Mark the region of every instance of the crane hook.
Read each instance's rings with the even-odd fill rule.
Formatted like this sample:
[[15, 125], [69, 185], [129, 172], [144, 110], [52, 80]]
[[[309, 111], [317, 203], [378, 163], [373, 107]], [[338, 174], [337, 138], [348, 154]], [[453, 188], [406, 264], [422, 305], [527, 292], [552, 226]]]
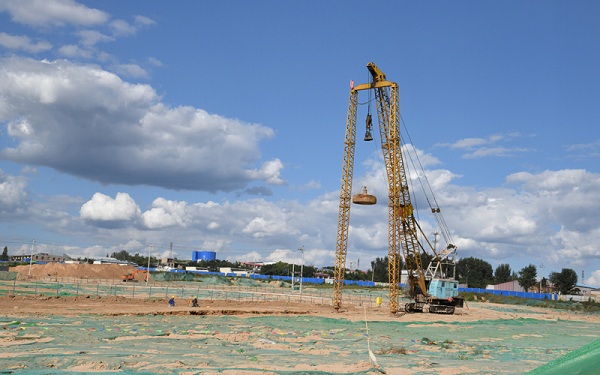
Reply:
[[368, 113], [366, 119], [366, 131], [364, 139], [364, 141], [371, 141], [373, 140], [372, 133], [372, 126], [373, 128], [372, 121], [372, 117], [370, 113]]

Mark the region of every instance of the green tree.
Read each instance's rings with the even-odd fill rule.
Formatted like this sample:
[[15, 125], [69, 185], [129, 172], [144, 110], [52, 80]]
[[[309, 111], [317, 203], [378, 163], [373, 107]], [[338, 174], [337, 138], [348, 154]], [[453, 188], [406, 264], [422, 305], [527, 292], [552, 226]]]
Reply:
[[574, 290], [576, 287], [578, 280], [577, 274], [574, 270], [570, 269], [563, 268], [560, 273], [555, 272], [551, 272], [549, 278], [552, 283], [557, 290], [562, 294], [573, 294]]
[[216, 259], [214, 260], [202, 260], [198, 261], [198, 266], [208, 268], [210, 272], [219, 272], [220, 268], [223, 267], [237, 268], [241, 268], [239, 262], [234, 263], [226, 260], [222, 260]]
[[8, 248], [9, 247], [5, 246], [2, 253], [0, 257], [0, 260], [4, 261], [8, 261], [9, 259], [8, 252]]
[[[263, 265], [261, 268], [261, 274], [267, 275], [280, 276], [291, 276], [292, 272], [292, 265], [284, 262], [280, 261], [274, 264]], [[298, 272], [300, 271], [300, 267], [298, 267]]]
[[317, 268], [314, 266], [305, 264], [303, 268], [303, 277], [315, 277], [315, 273], [317, 272]]
[[509, 264], [502, 264], [498, 265], [495, 271], [494, 277], [497, 284], [508, 282], [512, 280], [512, 272], [511, 268]]
[[432, 253], [431, 255], [425, 252], [423, 252], [419, 255], [421, 255], [421, 264], [423, 269], [427, 269], [429, 265], [434, 258], [434, 256]]
[[493, 269], [490, 263], [478, 258], [471, 257], [467, 258], [461, 259], [456, 263], [456, 270], [457, 276], [460, 282], [465, 284], [469, 287], [474, 288], [484, 288], [493, 281]]
[[123, 250], [119, 252], [113, 252], [111, 255], [111, 257], [116, 259], [119, 260], [126, 261], [130, 261], [131, 259], [131, 255], [125, 250]]
[[382, 258], [377, 258], [373, 261], [371, 261], [372, 277], [373, 281], [378, 282], [388, 282], [388, 257], [386, 256]]
[[529, 265], [520, 270], [518, 280], [519, 285], [524, 288], [526, 292], [533, 286], [538, 282], [536, 281], [537, 275], [537, 270], [535, 265], [529, 263]]

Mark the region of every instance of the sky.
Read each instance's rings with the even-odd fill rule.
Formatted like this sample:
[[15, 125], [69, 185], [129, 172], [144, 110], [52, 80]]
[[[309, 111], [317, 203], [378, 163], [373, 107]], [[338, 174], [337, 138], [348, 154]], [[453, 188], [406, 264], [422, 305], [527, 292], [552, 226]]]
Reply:
[[[35, 252], [96, 258], [120, 251], [191, 260], [192, 251], [216, 251], [218, 260], [297, 262], [320, 267], [334, 264], [340, 187], [350, 81], [368, 83], [367, 63], [373, 62], [399, 86], [404, 148], [418, 157], [461, 258], [478, 257], [493, 265], [508, 264], [516, 272], [533, 263], [540, 278], [569, 267], [577, 272], [580, 284], [600, 287], [600, 42], [599, 3], [595, 1], [378, 1], [162, 1], [149, 1], [0, 0], [0, 244], [14, 254]], [[367, 270], [373, 260], [387, 255], [387, 183], [379, 142], [357, 142], [352, 191], [359, 193], [363, 185], [379, 198], [377, 206], [352, 206], [346, 266]], [[420, 173], [407, 162], [419, 221], [430, 241], [438, 230], [415, 177]], [[370, 105], [368, 94], [361, 91], [357, 113], [359, 141]]]

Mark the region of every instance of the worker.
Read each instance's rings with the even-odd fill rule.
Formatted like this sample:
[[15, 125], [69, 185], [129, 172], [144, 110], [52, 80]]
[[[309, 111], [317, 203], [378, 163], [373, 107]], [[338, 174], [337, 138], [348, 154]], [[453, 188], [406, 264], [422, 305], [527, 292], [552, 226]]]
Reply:
[[174, 307], [175, 305], [175, 299], [174, 301], [175, 296], [171, 296], [171, 297], [168, 301], [169, 306]]
[[197, 296], [194, 296], [192, 300], [192, 307], [199, 307], [198, 302]]

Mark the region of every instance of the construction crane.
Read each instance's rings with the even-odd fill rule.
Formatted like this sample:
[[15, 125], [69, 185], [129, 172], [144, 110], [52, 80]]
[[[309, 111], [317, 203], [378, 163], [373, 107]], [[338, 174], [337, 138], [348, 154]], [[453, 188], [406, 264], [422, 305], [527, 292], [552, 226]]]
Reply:
[[[414, 301], [403, 306], [406, 312], [421, 311], [443, 313], [453, 313], [455, 306], [462, 305], [462, 299], [457, 296], [458, 282], [452, 283], [441, 270], [432, 269], [427, 275], [423, 268], [421, 254], [423, 247], [417, 236], [422, 231], [414, 215], [401, 147], [399, 99], [399, 91], [397, 83], [388, 81], [385, 74], [372, 61], [366, 65], [371, 75], [371, 82], [357, 85], [351, 84], [345, 136], [336, 245], [336, 255], [334, 269], [334, 283], [333, 306], [338, 311], [342, 305], [342, 291], [344, 280], [351, 202], [359, 204], [374, 204], [376, 199], [370, 197], [365, 189], [351, 200], [353, 172], [356, 138], [356, 122], [359, 91], [374, 90], [382, 151], [386, 169], [388, 186], [388, 261], [389, 307], [391, 313], [396, 314], [399, 309], [399, 296], [401, 268], [399, 263], [402, 258], [408, 272], [409, 292]], [[372, 118], [369, 112], [366, 121], [365, 141], [372, 140]], [[453, 261], [449, 256], [451, 252], [443, 252], [444, 263], [436, 253], [434, 257], [435, 264], [441, 265]], [[435, 296], [428, 292], [428, 286], [433, 284], [440, 287]], [[433, 213], [439, 213], [439, 208], [432, 208]], [[439, 277], [444, 279], [438, 285]], [[455, 245], [448, 245], [451, 250]]]

